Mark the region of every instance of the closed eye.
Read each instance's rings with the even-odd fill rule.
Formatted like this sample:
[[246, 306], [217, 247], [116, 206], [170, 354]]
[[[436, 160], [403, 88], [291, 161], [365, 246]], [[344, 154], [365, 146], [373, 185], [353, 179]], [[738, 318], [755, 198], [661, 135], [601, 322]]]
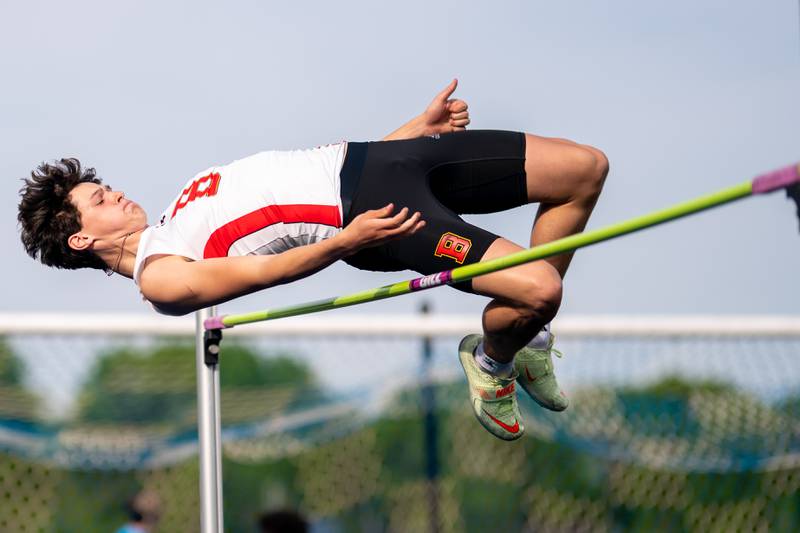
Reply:
[[111, 187], [107, 185], [102, 188], [97, 190], [101, 191], [100, 195], [100, 199], [97, 203], [96, 205], [101, 205], [104, 201], [104, 193], [107, 192], [111, 192]]

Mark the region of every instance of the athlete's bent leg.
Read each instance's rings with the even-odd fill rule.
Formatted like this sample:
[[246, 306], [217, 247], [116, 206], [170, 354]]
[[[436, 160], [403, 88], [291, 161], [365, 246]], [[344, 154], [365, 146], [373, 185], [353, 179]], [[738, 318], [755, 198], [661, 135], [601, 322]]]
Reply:
[[[509, 440], [519, 438], [523, 431], [514, 386], [516, 381], [538, 404], [555, 411], [563, 411], [570, 404], [557, 383], [552, 364], [553, 338], [547, 331], [535, 339], [537, 335], [555, 316], [561, 303], [562, 281], [573, 254], [565, 254], [472, 279], [472, 291], [493, 298], [483, 312], [483, 336], [472, 335], [465, 338], [459, 348], [459, 357], [470, 386], [470, 399], [474, 413], [484, 427], [498, 437]], [[542, 203], [531, 235], [532, 246], [558, 239], [583, 230], [600, 193], [608, 171], [608, 161], [599, 150], [567, 141], [525, 135], [525, 187], [528, 201]], [[481, 262], [520, 251], [521, 247], [501, 238], [495, 240], [482, 255]]]
[[[599, 149], [565, 140], [549, 138], [526, 134], [525, 159], [526, 184], [529, 201], [541, 203], [533, 228], [530, 241], [531, 247], [577, 233], [584, 229], [601, 191], [610, 166], [606, 157]], [[574, 254], [568, 253], [473, 279], [473, 289], [477, 292], [494, 298], [486, 308], [483, 316], [485, 353], [500, 363], [510, 362], [518, 350], [529, 342], [556, 315], [561, 299], [561, 283]], [[518, 251], [520, 247], [504, 239], [497, 239], [481, 259], [481, 262]]]
[[[559, 272], [547, 261], [541, 260], [478, 277], [473, 279], [473, 292], [494, 298], [486, 307], [483, 314], [484, 346], [485, 354], [500, 363], [507, 363], [513, 360], [514, 354], [528, 343], [547, 324], [555, 317], [561, 302], [562, 288]], [[508, 255], [520, 251], [521, 247], [505, 239], [497, 239], [484, 254], [481, 261], [485, 261]]]
[[[593, 147], [562, 139], [547, 138], [526, 134], [525, 167], [528, 198], [530, 202], [539, 202], [540, 206], [533, 226], [530, 241], [532, 247], [568, 236], [583, 231], [600, 194], [609, 170], [608, 160], [603, 152]], [[573, 256], [572, 252], [545, 259], [556, 268], [563, 279]]]
[[[483, 336], [471, 335], [462, 340], [459, 350], [459, 357], [470, 387], [470, 399], [475, 416], [485, 428], [497, 437], [507, 440], [519, 438], [524, 431], [517, 402], [514, 384], [519, 383], [533, 399], [546, 408], [557, 411], [565, 409], [568, 404], [553, 375], [550, 354], [552, 342], [543, 350], [533, 350], [527, 345], [555, 315], [561, 302], [561, 278], [557, 270], [545, 261], [537, 261], [472, 279], [473, 291], [493, 298], [483, 313]], [[499, 237], [492, 243], [484, 254], [482, 260], [489, 260], [516, 252], [523, 248]], [[534, 371], [533, 386], [525, 381], [528, 371]], [[527, 357], [521, 368], [514, 358], [518, 353], [517, 362]]]

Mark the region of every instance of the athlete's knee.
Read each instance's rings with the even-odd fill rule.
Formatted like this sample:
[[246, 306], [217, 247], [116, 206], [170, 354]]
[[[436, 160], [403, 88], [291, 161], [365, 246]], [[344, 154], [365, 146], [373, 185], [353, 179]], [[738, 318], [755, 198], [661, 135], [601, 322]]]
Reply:
[[536, 275], [526, 279], [517, 293], [518, 300], [524, 307], [523, 312], [533, 317], [550, 319], [556, 315], [562, 300], [562, 282], [557, 270], [541, 270]]
[[608, 158], [604, 152], [597, 148], [587, 145], [583, 145], [584, 149], [589, 150], [594, 157], [594, 166], [592, 170], [592, 174], [595, 181], [597, 181], [600, 188], [602, 188], [610, 169], [610, 164]]
[[581, 190], [577, 191], [580, 196], [592, 199], [596, 199], [600, 195], [609, 171], [609, 162], [607, 157], [604, 152], [594, 147], [587, 145], [578, 145], [576, 154], [578, 171], [581, 179]]

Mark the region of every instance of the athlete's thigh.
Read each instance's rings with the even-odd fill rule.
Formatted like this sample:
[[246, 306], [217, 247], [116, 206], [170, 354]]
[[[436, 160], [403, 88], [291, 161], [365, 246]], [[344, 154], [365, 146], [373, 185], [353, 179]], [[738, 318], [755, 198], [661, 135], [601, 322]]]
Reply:
[[468, 130], [460, 132], [455, 132], [395, 141], [384, 141], [370, 144], [384, 147], [399, 159], [409, 157], [419, 162], [426, 172], [430, 171], [440, 166], [465, 161], [472, 161], [496, 159], [524, 159], [524, 133], [499, 130]]
[[525, 134], [526, 143], [525, 154], [525, 168], [528, 202], [561, 203], [571, 200], [574, 196], [575, 191], [585, 184], [585, 169], [603, 155], [593, 148], [564, 139], [543, 137], [531, 134]]
[[563, 203], [572, 199], [585, 185], [586, 169], [593, 167], [605, 157], [597, 149], [562, 138], [552, 138], [506, 131], [478, 130], [447, 135], [438, 140], [428, 140], [417, 145], [423, 165], [427, 168], [431, 190], [441, 203], [457, 213], [494, 213], [529, 203]]
[[[543, 260], [539, 260], [474, 278], [472, 282], [472, 291], [478, 294], [506, 301], [511, 303], [528, 301], [530, 296], [536, 297], [536, 295], [523, 295], [522, 291], [527, 290], [536, 291], [538, 286], [543, 291], [550, 291], [555, 287], [560, 287], [561, 279], [557, 270], [549, 263]], [[504, 238], [497, 238], [481, 257], [482, 262], [506, 256], [524, 249], [520, 246]]]
[[449, 209], [459, 214], [478, 214], [499, 212], [528, 203], [524, 163], [525, 159], [525, 135], [517, 132], [494, 130], [474, 130], [446, 135], [430, 146], [431, 154], [427, 159], [429, 163], [427, 172], [429, 185], [436, 198]]

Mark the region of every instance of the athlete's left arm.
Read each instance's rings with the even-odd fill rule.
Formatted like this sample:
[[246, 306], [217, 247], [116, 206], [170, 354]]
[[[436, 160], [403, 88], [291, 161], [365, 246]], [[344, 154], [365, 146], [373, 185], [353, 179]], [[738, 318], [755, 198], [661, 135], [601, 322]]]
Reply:
[[424, 112], [385, 137], [383, 140], [392, 140], [411, 139], [426, 135], [431, 135], [465, 130], [470, 121], [467, 103], [459, 99], [449, 99], [456, 89], [458, 82], [455, 78], [447, 87], [436, 96]]

